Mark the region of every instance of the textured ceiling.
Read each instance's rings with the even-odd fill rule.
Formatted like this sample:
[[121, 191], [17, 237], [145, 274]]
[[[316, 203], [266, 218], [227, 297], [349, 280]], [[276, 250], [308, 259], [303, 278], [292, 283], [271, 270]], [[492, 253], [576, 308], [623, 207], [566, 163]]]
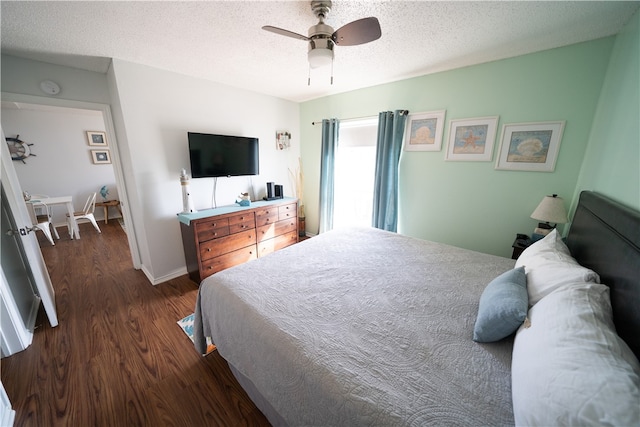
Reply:
[[361, 46], [337, 46], [333, 68], [334, 82], [330, 85], [331, 67], [312, 69], [310, 86], [306, 42], [273, 34], [260, 29], [264, 25], [271, 25], [306, 35], [309, 27], [317, 23], [308, 1], [213, 1], [197, 2], [175, 1], [146, 2], [140, 1], [101, 2], [87, 1], [60, 2], [1, 1], [1, 41], [2, 53], [106, 73], [111, 57], [214, 81], [295, 101], [302, 101], [369, 86], [562, 46], [616, 34], [640, 6], [639, 1], [535, 2], [515, 1], [507, 2], [391, 1], [335, 1], [326, 23], [337, 29], [348, 22], [370, 16], [378, 17], [382, 30], [382, 39]]

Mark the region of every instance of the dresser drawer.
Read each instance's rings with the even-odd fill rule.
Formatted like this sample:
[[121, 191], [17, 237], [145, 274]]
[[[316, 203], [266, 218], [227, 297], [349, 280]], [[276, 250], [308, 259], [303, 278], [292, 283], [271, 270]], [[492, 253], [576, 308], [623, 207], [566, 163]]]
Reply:
[[233, 266], [238, 265], [257, 258], [257, 253], [255, 244], [211, 259], [202, 262], [201, 277], [203, 279], [217, 272]]
[[253, 212], [250, 212], [239, 215], [235, 215], [228, 218], [229, 222], [229, 230], [231, 234], [240, 232], [255, 228], [255, 216]]
[[197, 240], [201, 242], [228, 235], [229, 233], [229, 222], [227, 218], [226, 218], [200, 222], [196, 224], [196, 228]]
[[257, 232], [257, 239], [258, 243], [268, 239], [271, 239], [277, 236], [293, 231], [297, 229], [297, 227], [295, 219], [290, 219], [288, 220], [280, 221], [262, 226], [258, 227]]
[[293, 204], [283, 205], [285, 206], [280, 206], [278, 209], [278, 217], [279, 221], [291, 218], [295, 218], [297, 216], [297, 212], [296, 205], [294, 202]]
[[291, 245], [297, 243], [298, 239], [298, 234], [296, 229], [294, 231], [284, 234], [275, 237], [271, 239], [261, 241], [258, 245], [258, 252], [260, 257], [264, 256], [278, 250]]
[[277, 222], [278, 220], [278, 215], [279, 211], [277, 206], [274, 207], [264, 208], [256, 210], [256, 226], [261, 226]]
[[200, 258], [203, 261], [228, 253], [241, 248], [256, 244], [256, 237], [255, 230], [251, 229], [243, 232], [232, 234], [216, 239], [211, 240], [200, 244]]

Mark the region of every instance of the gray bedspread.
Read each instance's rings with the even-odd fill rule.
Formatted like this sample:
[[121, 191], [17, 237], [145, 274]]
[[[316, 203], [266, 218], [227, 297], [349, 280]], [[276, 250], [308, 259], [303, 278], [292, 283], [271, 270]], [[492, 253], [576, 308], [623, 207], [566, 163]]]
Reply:
[[472, 336], [480, 295], [488, 282], [514, 265], [512, 260], [403, 236], [375, 229], [358, 228], [330, 231], [264, 257], [210, 276], [201, 285], [196, 306], [195, 337], [197, 348], [204, 354], [204, 336], [211, 336], [220, 353], [238, 372], [249, 380], [280, 416], [270, 421], [295, 426], [336, 426], [513, 425], [510, 379], [512, 339], [490, 344], [474, 343]]

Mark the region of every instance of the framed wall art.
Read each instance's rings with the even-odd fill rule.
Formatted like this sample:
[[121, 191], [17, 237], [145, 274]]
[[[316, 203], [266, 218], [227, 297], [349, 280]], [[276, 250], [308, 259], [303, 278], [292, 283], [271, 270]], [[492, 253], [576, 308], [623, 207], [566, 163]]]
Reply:
[[111, 163], [111, 159], [109, 150], [91, 150], [91, 154], [92, 158], [94, 164], [109, 164]]
[[101, 146], [105, 147], [109, 144], [107, 144], [106, 134], [105, 132], [97, 131], [86, 131], [88, 143], [91, 146]]
[[440, 111], [436, 111], [414, 114], [410, 114], [407, 120], [404, 141], [404, 149], [407, 151], [441, 151], [442, 139], [445, 115], [445, 110]]
[[283, 150], [288, 149], [290, 148], [291, 138], [291, 133], [287, 131], [277, 131], [276, 134], [276, 149], [279, 150]]
[[450, 120], [449, 140], [445, 159], [451, 161], [491, 161], [496, 134], [498, 116], [488, 117]]
[[565, 121], [552, 121], [548, 122], [508, 124], [503, 125], [500, 147], [495, 169], [506, 170], [552, 172], [554, 171], [562, 137]]

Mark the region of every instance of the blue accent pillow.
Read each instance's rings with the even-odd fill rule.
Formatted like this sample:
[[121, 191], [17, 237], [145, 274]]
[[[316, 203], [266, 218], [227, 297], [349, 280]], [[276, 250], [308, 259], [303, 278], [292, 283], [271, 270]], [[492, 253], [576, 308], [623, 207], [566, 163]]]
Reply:
[[477, 342], [493, 342], [498, 341], [514, 333], [526, 319], [528, 307], [527, 281], [524, 266], [508, 271], [495, 278], [487, 285], [480, 298], [478, 314], [474, 328], [473, 340]]

